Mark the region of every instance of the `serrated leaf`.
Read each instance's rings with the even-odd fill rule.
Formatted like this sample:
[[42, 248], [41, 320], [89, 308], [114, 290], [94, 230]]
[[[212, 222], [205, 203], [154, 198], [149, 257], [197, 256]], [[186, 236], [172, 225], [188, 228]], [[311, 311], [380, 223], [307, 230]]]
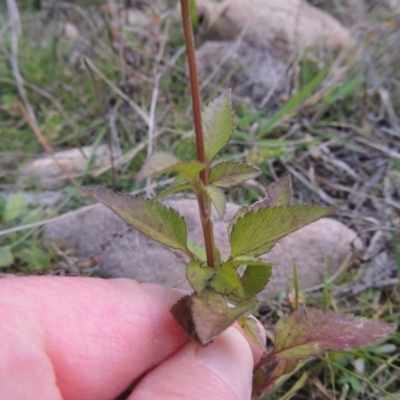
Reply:
[[230, 90], [226, 91], [220, 96], [215, 99], [207, 106], [202, 114], [204, 129], [204, 142], [206, 159], [210, 163], [222, 148], [226, 146], [230, 139], [234, 130], [234, 116], [231, 103], [230, 94]]
[[187, 295], [182, 298], [176, 303], [171, 307], [170, 311], [176, 321], [181, 327], [188, 336], [193, 340], [202, 345], [199, 341], [199, 339], [197, 335], [195, 326], [192, 314], [192, 299], [194, 294], [190, 295]]
[[187, 244], [187, 231], [186, 224], [184, 220], [177, 211], [158, 202], [125, 194], [110, 192], [99, 190], [87, 191], [87, 193], [101, 202], [117, 214], [126, 222], [145, 235], [163, 244], [173, 248], [182, 250], [188, 253]]
[[241, 283], [243, 288], [244, 294], [244, 298], [248, 299], [256, 296], [266, 286], [270, 279], [272, 272], [272, 265], [261, 261], [252, 265], [248, 265], [241, 279]]
[[198, 162], [199, 161], [184, 162], [174, 155], [167, 152], [155, 152], [143, 165], [136, 177], [136, 181], [142, 181], [149, 177], [166, 173], [176, 172], [185, 176], [188, 180], [192, 180], [196, 179], [200, 172], [205, 168], [205, 164]]
[[228, 263], [223, 263], [217, 271], [216, 271], [215, 275], [210, 282], [210, 287], [214, 289], [218, 293], [226, 295], [234, 292], [239, 289], [242, 292], [240, 280], [238, 275], [235, 269]]
[[298, 367], [299, 363], [300, 362], [296, 360], [292, 360], [278, 359], [274, 358], [275, 363], [276, 364], [272, 365], [273, 369], [271, 373], [266, 377], [264, 382], [264, 386], [269, 385], [266, 387], [271, 387], [275, 382], [276, 380], [282, 376], [290, 373], [294, 371]]
[[273, 183], [266, 187], [266, 198], [252, 205], [250, 209], [257, 210], [267, 207], [290, 206], [292, 199], [292, 187], [290, 174]]
[[7, 246], [2, 246], [4, 247], [0, 247], [0, 268], [5, 268], [10, 266], [13, 265], [14, 261], [14, 257], [12, 252], [11, 247]]
[[186, 183], [188, 183], [188, 179], [183, 175], [182, 174], [178, 174], [175, 178], [173, 184], [176, 185], [180, 185]]
[[227, 202], [226, 197], [222, 190], [217, 187], [213, 185], [206, 185], [205, 189], [210, 198], [212, 203], [214, 206], [218, 214], [221, 219], [223, 218], [226, 210], [226, 204]]
[[275, 325], [275, 346], [273, 351], [280, 360], [298, 360], [307, 358], [322, 354], [325, 350], [348, 350], [355, 347], [366, 346], [388, 334], [394, 330], [395, 326], [387, 324], [383, 324], [378, 321], [341, 313], [331, 312], [324, 313], [317, 309], [307, 309], [305, 310], [298, 310], [291, 315], [283, 318]]
[[249, 316], [241, 316], [237, 321], [237, 322], [242, 329], [249, 338], [251, 340], [259, 347], [265, 352], [267, 351], [265, 343], [265, 341], [262, 337], [257, 323], [254, 318], [253, 318]]
[[159, 151], [161, 152], [156, 152], [151, 155], [145, 162], [136, 176], [136, 181], [140, 182], [151, 176], [163, 173], [163, 171], [173, 166], [182, 162], [178, 157], [173, 154], [167, 152], [163, 152]]
[[193, 298], [193, 318], [195, 325], [197, 334], [200, 340], [204, 344], [208, 344], [213, 338], [221, 333], [234, 323], [240, 316], [247, 312], [256, 305], [256, 301], [253, 300], [244, 302], [235, 307], [228, 307], [224, 296], [218, 294], [209, 289], [207, 295]]
[[187, 246], [190, 252], [200, 261], [201, 261], [205, 262], [207, 258], [206, 254], [206, 250], [193, 241], [192, 240], [188, 240], [187, 242]]
[[229, 260], [229, 263], [236, 268], [242, 265], [246, 266], [251, 265], [259, 265], [261, 264], [267, 266], [271, 266], [274, 264], [272, 263], [266, 262], [263, 260], [257, 257], [247, 256], [234, 257], [236, 258]]
[[3, 215], [3, 221], [7, 223], [15, 220], [21, 217], [27, 213], [28, 207], [25, 197], [21, 191], [9, 197], [6, 203]]
[[241, 207], [240, 207], [232, 219], [231, 222], [228, 227], [228, 233], [229, 237], [231, 236], [233, 227], [234, 227], [239, 219], [243, 217], [251, 210], [249, 206], [245, 205]]
[[187, 184], [183, 184], [172, 187], [169, 189], [165, 190], [165, 191], [160, 193], [156, 196], [151, 199], [153, 201], [157, 201], [170, 195], [187, 190], [191, 189], [192, 187], [190, 183], [185, 183]]
[[242, 315], [247, 312], [256, 305], [256, 301], [247, 301], [235, 307], [229, 307], [226, 302], [224, 296], [216, 293], [210, 289], [205, 289], [200, 296], [193, 295], [184, 297], [180, 300], [170, 309], [175, 319], [189, 336], [202, 346], [206, 346], [218, 335], [229, 327]]
[[187, 279], [190, 284], [194, 290], [198, 293], [200, 293], [204, 290], [207, 285], [209, 281], [215, 273], [214, 269], [206, 266], [202, 266], [201, 262], [196, 260], [191, 262], [187, 265], [186, 274]]
[[234, 224], [230, 230], [231, 254], [232, 258], [243, 255], [254, 256], [258, 256], [267, 252], [275, 245], [278, 240], [292, 232], [329, 214], [335, 211], [337, 207], [326, 207], [310, 205], [304, 206], [277, 207], [269, 208], [265, 208], [258, 210], [252, 210], [239, 218], [234, 220]]
[[248, 164], [235, 162], [222, 162], [212, 167], [210, 174], [210, 182], [217, 186], [227, 188], [237, 185], [249, 179], [253, 179], [260, 174], [260, 170], [253, 166]]

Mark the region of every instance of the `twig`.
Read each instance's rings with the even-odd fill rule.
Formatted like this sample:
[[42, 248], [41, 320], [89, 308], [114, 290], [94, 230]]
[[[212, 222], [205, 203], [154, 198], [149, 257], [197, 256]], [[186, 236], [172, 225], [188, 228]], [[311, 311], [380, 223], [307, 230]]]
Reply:
[[[63, 108], [63, 107], [59, 101], [51, 94], [45, 90], [31, 83], [27, 82], [23, 82], [25, 87], [32, 90], [34, 92], [35, 92], [41, 96], [52, 102], [54, 106], [59, 112], [66, 123], [68, 123], [75, 128], [77, 128], [76, 124], [71, 120], [73, 119], [69, 117]], [[15, 85], [16, 87], [16, 82], [13, 80], [8, 78], [2, 77], [0, 79], [0, 83], [2, 82]]]
[[108, 139], [108, 145], [110, 153], [110, 163], [112, 167], [111, 170], [111, 177], [112, 187], [115, 192], [116, 188], [116, 181], [114, 161], [114, 150], [112, 132], [112, 127], [111, 120], [107, 121], [106, 111], [101, 98], [99, 89], [92, 69], [88, 66], [87, 62], [87, 58], [84, 58], [84, 62], [89, 72], [94, 90], [95, 90], [97, 99], [100, 107], [103, 119], [105, 123], [109, 122], [109, 134], [107, 135]]
[[28, 100], [24, 85], [24, 81], [20, 72], [18, 60], [18, 34], [20, 34], [22, 30], [20, 23], [20, 19], [17, 6], [14, 0], [7, 0], [7, 4], [11, 23], [11, 64], [13, 73], [21, 100], [23, 102], [18, 102], [18, 105], [26, 121], [32, 130], [38, 140], [46, 151], [52, 158], [55, 163], [71, 183], [78, 188], [80, 187], [77, 181], [71, 176], [67, 170], [56, 158], [53, 150], [41, 133], [38, 124], [33, 108]]
[[[156, 123], [155, 119], [155, 115], [158, 95], [160, 78], [161, 78], [161, 74], [157, 73], [154, 80], [154, 84], [150, 109], [149, 116], [148, 135], [147, 158], [149, 158], [153, 152], [154, 131]], [[151, 178], [149, 177], [146, 182], [146, 197], [150, 198], [152, 194], [151, 191]]]
[[148, 115], [133, 101], [123, 92], [98, 69], [92, 62], [88, 57], [84, 57], [84, 61], [87, 66], [98, 76], [117, 94], [124, 100], [127, 101], [130, 106], [134, 109], [147, 125], [151, 123]]
[[400, 160], [400, 152], [397, 152], [377, 143], [375, 143], [365, 138], [361, 137], [357, 137], [353, 140], [362, 144], [370, 147], [381, 152], [387, 156], [391, 157], [395, 159]]
[[26, 91], [24, 85], [24, 81], [20, 71], [18, 59], [18, 37], [22, 31], [21, 25], [20, 18], [17, 5], [15, 0], [7, 0], [7, 4], [9, 15], [11, 27], [10, 33], [11, 37], [11, 56], [10, 60], [13, 74], [15, 80], [19, 95], [26, 111], [32, 124], [36, 127], [38, 126], [37, 120], [32, 107], [28, 99]]
[[37, 125], [31, 119], [28, 113], [23, 104], [19, 101], [18, 105], [23, 115], [25, 120], [29, 125], [38, 141], [39, 141], [45, 150], [50, 156], [54, 162], [62, 172], [70, 183], [76, 187], [81, 190], [79, 183], [73, 178], [69, 172], [62, 163], [61, 164], [55, 155], [54, 156], [54, 151], [47, 141], [41, 133]]
[[[117, 167], [132, 160], [134, 157], [148, 145], [148, 144], [147, 140], [146, 142], [142, 142], [133, 149], [128, 152], [121, 157], [121, 158], [114, 160], [114, 167]], [[94, 178], [95, 177], [98, 177], [112, 168], [111, 164], [105, 166], [100, 168], [92, 174]], [[160, 136], [163, 132], [161, 129], [160, 131], [156, 131], [153, 136], [153, 138]]]
[[[34, 228], [38, 228], [52, 222], [59, 221], [70, 217], [69, 216], [70, 212], [45, 220], [23, 225], [0, 231], [0, 237], [3, 236], [9, 235], [13, 233], [25, 230]], [[163, 181], [156, 182], [151, 185], [155, 188], [165, 186], [171, 184], [176, 178], [170, 178]], [[99, 203], [98, 203], [83, 207], [78, 210], [72, 212], [77, 214], [85, 212], [90, 209], [103, 206]], [[142, 193], [147, 189], [143, 188], [129, 193], [132, 195], [137, 195]]]
[[333, 198], [331, 197], [324, 191], [316, 185], [314, 185], [308, 180], [300, 173], [294, 168], [289, 165], [286, 165], [286, 168], [290, 174], [294, 176], [298, 179], [308, 188], [313, 192], [320, 196], [320, 198], [328, 204], [335, 206], [337, 205]]

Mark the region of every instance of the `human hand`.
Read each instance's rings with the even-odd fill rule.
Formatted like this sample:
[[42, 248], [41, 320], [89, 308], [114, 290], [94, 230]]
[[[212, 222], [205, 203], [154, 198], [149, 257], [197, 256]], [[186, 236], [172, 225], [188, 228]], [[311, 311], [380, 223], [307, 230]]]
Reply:
[[254, 346], [235, 328], [230, 328], [218, 337], [207, 348], [200, 348], [189, 341], [168, 310], [182, 296], [182, 292], [174, 289], [122, 279], [108, 280], [89, 278], [47, 277], [3, 278], [0, 282], [0, 396], [1, 400], [70, 400], [108, 400], [115, 399], [128, 388], [133, 388], [128, 400], [155, 399], [250, 400], [253, 367], [261, 355], [261, 351]]

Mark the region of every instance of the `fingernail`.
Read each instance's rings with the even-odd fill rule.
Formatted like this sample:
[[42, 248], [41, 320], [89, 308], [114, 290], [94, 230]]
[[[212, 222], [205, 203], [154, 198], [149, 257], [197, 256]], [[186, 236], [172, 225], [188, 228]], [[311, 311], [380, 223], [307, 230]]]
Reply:
[[248, 344], [243, 335], [233, 328], [229, 328], [215, 339], [213, 343], [204, 348], [197, 348], [196, 355], [199, 363], [206, 367], [221, 379], [235, 394], [238, 400], [251, 399], [253, 360], [252, 353]]

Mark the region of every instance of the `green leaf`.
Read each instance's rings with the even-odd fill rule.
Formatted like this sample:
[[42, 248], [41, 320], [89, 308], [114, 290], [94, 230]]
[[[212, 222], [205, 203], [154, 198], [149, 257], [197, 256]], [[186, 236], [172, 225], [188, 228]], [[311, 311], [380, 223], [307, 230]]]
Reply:
[[161, 203], [151, 200], [120, 193], [116, 193], [99, 190], [85, 192], [101, 202], [113, 211], [129, 224], [142, 233], [156, 241], [173, 248], [182, 250], [188, 254], [187, 243], [187, 234], [186, 223], [176, 210], [167, 207]]
[[245, 205], [241, 207], [240, 207], [232, 219], [230, 224], [228, 227], [228, 233], [229, 237], [231, 236], [233, 227], [236, 225], [237, 221], [246, 215], [251, 209], [249, 206]]
[[257, 323], [255, 319], [249, 316], [242, 316], [236, 321], [243, 330], [249, 339], [251, 340], [259, 347], [265, 352], [267, 351], [265, 343], [265, 341], [262, 337]]
[[275, 326], [275, 346], [273, 352], [280, 360], [286, 360], [290, 361], [303, 359], [322, 354], [327, 350], [348, 350], [355, 347], [366, 346], [388, 334], [395, 329], [395, 325], [383, 324], [375, 320], [371, 320], [361, 317], [333, 312], [324, 313], [317, 309], [296, 310], [292, 315], [282, 318]]
[[175, 178], [173, 184], [176, 185], [180, 185], [186, 183], [188, 183], [188, 179], [183, 175], [182, 174], [178, 174]]
[[210, 175], [210, 182], [217, 186], [228, 188], [239, 184], [249, 179], [253, 179], [260, 174], [260, 170], [257, 168], [248, 164], [235, 162], [222, 162], [212, 167]]
[[239, 317], [247, 312], [257, 304], [255, 300], [246, 301], [235, 307], [228, 306], [224, 296], [206, 288], [200, 296], [192, 295], [184, 297], [180, 300], [170, 309], [175, 319], [189, 336], [202, 346], [206, 346], [217, 336], [233, 324]]
[[190, 252], [200, 261], [201, 261], [205, 262], [207, 258], [206, 254], [206, 250], [202, 247], [198, 245], [194, 241], [190, 240], [187, 241], [187, 246]]
[[183, 184], [172, 187], [158, 194], [158, 195], [151, 199], [151, 201], [157, 201], [170, 195], [187, 190], [191, 189], [192, 187], [190, 183], [185, 183], [187, 184]]
[[214, 269], [206, 266], [202, 266], [201, 262], [196, 260], [189, 263], [187, 267], [186, 274], [187, 279], [191, 286], [197, 293], [201, 293], [205, 288], [208, 284], [209, 281], [215, 273]]
[[266, 286], [270, 279], [272, 272], [272, 265], [264, 262], [260, 260], [257, 264], [249, 265], [246, 268], [245, 272], [241, 278], [241, 282], [243, 287], [244, 293], [244, 297], [247, 299], [254, 297]]
[[159, 151], [161, 152], [156, 152], [151, 155], [145, 162], [136, 176], [136, 181], [140, 182], [151, 176], [163, 173], [171, 167], [182, 162], [180, 159], [173, 154], [167, 152], [163, 152]]
[[202, 114], [204, 129], [204, 137], [205, 153], [207, 161], [210, 163], [222, 148], [229, 142], [234, 130], [234, 116], [231, 103], [230, 94], [230, 89], [214, 100], [207, 106]]
[[239, 218], [234, 220], [232, 228], [230, 229], [231, 257], [233, 258], [244, 255], [251, 256], [258, 256], [267, 252], [275, 245], [278, 240], [292, 232], [331, 213], [335, 211], [337, 207], [325, 207], [310, 205], [304, 206], [295, 206], [285, 207], [263, 208], [259, 210], [252, 210]]
[[252, 205], [251, 208], [253, 210], [258, 210], [262, 208], [271, 207], [290, 206], [292, 198], [292, 187], [290, 175], [288, 175], [276, 182], [269, 185], [266, 189], [266, 198]]
[[22, 192], [20, 192], [8, 198], [6, 203], [4, 212], [3, 216], [3, 220], [5, 223], [13, 221], [21, 217], [26, 214], [28, 209], [27, 204], [25, 197]]
[[188, 162], [184, 162], [174, 155], [166, 152], [155, 152], [143, 165], [136, 177], [136, 181], [140, 182], [149, 177], [166, 173], [176, 172], [185, 176], [188, 180], [192, 180], [196, 179], [200, 172], [205, 168], [204, 164], [197, 161]]
[[267, 267], [267, 266], [271, 266], [274, 264], [270, 263], [267, 263], [263, 260], [257, 257], [247, 256], [234, 257], [236, 258], [229, 260], [229, 263], [236, 268], [242, 265], [242, 266], [255, 265], [259, 265], [261, 264]]
[[14, 257], [12, 252], [11, 247], [7, 246], [3, 246], [5, 247], [0, 247], [0, 268], [4, 268], [13, 265], [14, 261]]
[[239, 289], [242, 293], [240, 280], [238, 275], [235, 269], [228, 263], [223, 263], [217, 271], [215, 275], [210, 282], [210, 286], [218, 293], [226, 295], [230, 294]]
[[213, 185], [206, 185], [205, 189], [211, 200], [218, 214], [221, 219], [223, 218], [226, 210], [226, 201], [227, 203], [226, 197], [222, 190], [217, 187]]

